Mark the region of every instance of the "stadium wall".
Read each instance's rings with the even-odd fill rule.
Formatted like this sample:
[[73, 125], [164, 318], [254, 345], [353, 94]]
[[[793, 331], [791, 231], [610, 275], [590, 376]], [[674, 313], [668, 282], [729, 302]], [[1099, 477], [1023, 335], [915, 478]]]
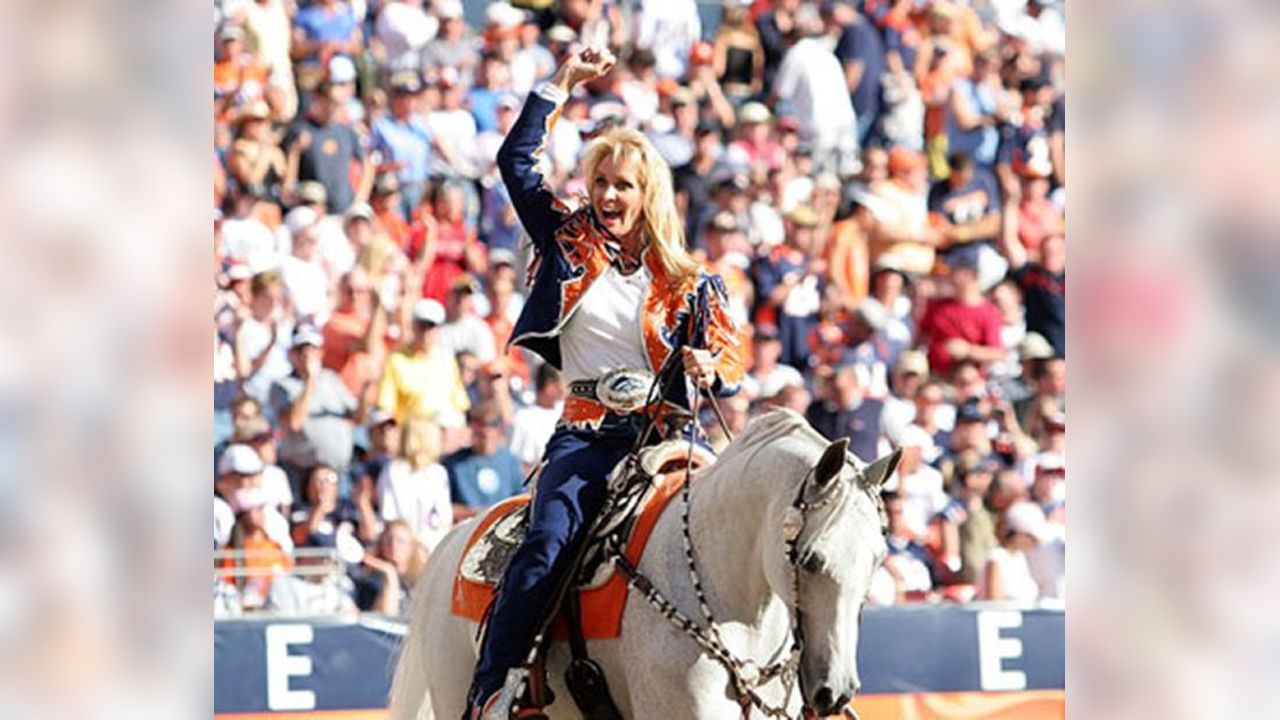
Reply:
[[[1027, 720], [1064, 717], [1064, 612], [1057, 610], [970, 606], [872, 608], [864, 614], [859, 652], [863, 691], [854, 705], [866, 720], [906, 718], [1012, 718]], [[357, 620], [308, 619], [242, 620], [215, 622], [214, 717], [223, 720], [248, 720], [252, 718], [330, 718], [346, 720], [380, 720], [404, 624], [375, 616], [365, 616]]]

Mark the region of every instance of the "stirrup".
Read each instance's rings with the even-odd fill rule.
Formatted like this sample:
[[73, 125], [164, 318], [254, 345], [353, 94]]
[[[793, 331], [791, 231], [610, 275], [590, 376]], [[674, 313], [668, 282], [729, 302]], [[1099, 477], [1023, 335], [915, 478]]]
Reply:
[[519, 701], [526, 688], [529, 672], [527, 668], [514, 668], [509, 670], [503, 687], [491, 695], [472, 711], [471, 720], [534, 720], [546, 717], [541, 707], [521, 707]]

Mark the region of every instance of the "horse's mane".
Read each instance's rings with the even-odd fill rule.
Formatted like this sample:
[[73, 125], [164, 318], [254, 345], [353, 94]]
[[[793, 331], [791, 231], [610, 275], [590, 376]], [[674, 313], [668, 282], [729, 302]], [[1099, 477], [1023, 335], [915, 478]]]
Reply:
[[754, 452], [764, 445], [798, 432], [814, 442], [818, 446], [824, 446], [828, 441], [810, 425], [804, 417], [789, 408], [775, 408], [751, 420], [741, 434], [720, 453], [720, 460], [730, 460], [741, 454]]
[[[798, 435], [813, 442], [817, 447], [824, 447], [830, 442], [808, 423], [803, 416], [788, 408], [775, 408], [752, 420], [738, 437], [721, 452], [718, 463], [724, 463], [745, 455], [749, 458], [769, 444], [789, 436]], [[857, 487], [870, 497], [882, 531], [887, 530], [887, 510], [879, 493]], [[867, 461], [849, 454], [848, 461], [860, 470], [866, 466]], [[846, 493], [844, 498], [834, 505], [843, 506], [854, 493]], [[796, 477], [797, 482], [802, 478]]]

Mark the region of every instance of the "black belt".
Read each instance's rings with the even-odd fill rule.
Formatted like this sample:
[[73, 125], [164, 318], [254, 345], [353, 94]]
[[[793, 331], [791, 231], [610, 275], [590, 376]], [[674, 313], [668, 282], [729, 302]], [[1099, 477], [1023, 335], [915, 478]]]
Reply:
[[569, 394], [576, 396], [596, 400], [596, 387], [599, 379], [584, 380], [574, 381], [569, 384]]

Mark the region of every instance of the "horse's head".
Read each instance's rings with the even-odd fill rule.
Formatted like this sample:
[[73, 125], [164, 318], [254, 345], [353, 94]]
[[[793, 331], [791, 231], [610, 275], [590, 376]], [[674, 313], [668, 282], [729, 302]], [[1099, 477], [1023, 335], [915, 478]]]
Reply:
[[805, 705], [824, 715], [837, 712], [853, 698], [860, 686], [856, 657], [860, 615], [872, 577], [887, 552], [879, 490], [895, 470], [902, 455], [900, 450], [866, 465], [848, 452], [848, 439], [841, 439], [828, 445], [803, 482], [791, 507], [784, 513], [782, 533], [788, 547], [792, 586], [784, 596], [796, 603], [803, 640], [799, 677]]

